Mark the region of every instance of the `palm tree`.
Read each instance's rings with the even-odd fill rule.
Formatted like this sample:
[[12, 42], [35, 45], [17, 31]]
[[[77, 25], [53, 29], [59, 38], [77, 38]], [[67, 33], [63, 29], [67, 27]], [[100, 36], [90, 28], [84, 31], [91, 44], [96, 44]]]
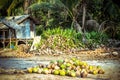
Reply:
[[79, 0], [61, 0], [62, 3], [64, 7], [66, 14], [69, 14], [66, 16], [70, 17], [71, 21], [72, 21], [71, 26], [72, 27], [74, 27], [77, 31], [82, 33], [82, 29], [80, 25], [77, 20], [78, 16], [79, 15], [81, 14], [79, 14], [81, 10], [81, 2], [83, 1]]
[[84, 30], [85, 27], [85, 23], [86, 13], [87, 1], [89, 0], [82, 0], [83, 13], [82, 22], [82, 28], [85, 32], [85, 28]]

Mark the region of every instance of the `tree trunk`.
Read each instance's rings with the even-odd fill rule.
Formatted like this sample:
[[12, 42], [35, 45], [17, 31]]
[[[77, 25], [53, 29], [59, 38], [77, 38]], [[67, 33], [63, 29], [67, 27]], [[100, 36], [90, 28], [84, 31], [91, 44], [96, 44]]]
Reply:
[[82, 24], [82, 28], [84, 32], [85, 27], [85, 23], [86, 11], [86, 4], [83, 4], [83, 11]]
[[82, 40], [85, 45], [87, 42], [87, 40], [85, 36], [85, 24], [86, 12], [86, 0], [83, 0], [83, 10], [82, 23], [82, 31], [83, 29]]
[[48, 20], [50, 18], [51, 12], [52, 11], [48, 10]]
[[30, 4], [30, 0], [25, 0], [24, 3], [24, 14], [29, 14], [29, 9], [28, 8]]

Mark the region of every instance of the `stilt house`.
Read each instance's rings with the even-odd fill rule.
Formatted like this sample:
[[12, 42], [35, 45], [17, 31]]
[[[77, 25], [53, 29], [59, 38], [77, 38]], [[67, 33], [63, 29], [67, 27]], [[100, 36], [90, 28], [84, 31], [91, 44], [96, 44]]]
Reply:
[[8, 45], [12, 46], [11, 45], [13, 41], [14, 43], [15, 41], [16, 45], [21, 41], [25, 42], [26, 43], [28, 42], [26, 41], [32, 40], [34, 40], [32, 39], [36, 36], [35, 32], [36, 34], [35, 29], [35, 25], [37, 22], [32, 18], [28, 15], [22, 15], [20, 16], [16, 16], [8, 17], [0, 18], [0, 43], [2, 46], [3, 47], [7, 46]]

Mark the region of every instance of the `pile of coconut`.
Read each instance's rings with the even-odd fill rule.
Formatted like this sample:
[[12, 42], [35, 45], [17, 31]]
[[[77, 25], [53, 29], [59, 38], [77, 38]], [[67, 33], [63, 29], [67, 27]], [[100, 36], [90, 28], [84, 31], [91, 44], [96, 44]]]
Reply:
[[88, 74], [95, 74], [93, 75], [99, 74], [103, 74], [106, 72], [100, 67], [102, 66], [96, 66], [90, 65], [89, 66], [87, 62], [80, 61], [79, 59], [75, 58], [72, 58], [63, 60], [58, 60], [52, 61], [54, 60], [50, 61], [51, 62], [47, 65], [40, 64], [39, 66], [38, 66], [27, 68], [27, 72], [32, 73], [47, 74], [51, 74], [63, 76], [79, 77], [87, 77]]

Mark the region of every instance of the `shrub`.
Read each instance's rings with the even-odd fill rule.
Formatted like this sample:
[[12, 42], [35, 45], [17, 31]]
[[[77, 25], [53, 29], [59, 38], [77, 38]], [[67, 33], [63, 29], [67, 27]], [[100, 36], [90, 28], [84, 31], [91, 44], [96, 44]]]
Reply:
[[97, 47], [97, 45], [104, 44], [108, 43], [107, 42], [108, 36], [104, 33], [103, 33], [92, 31], [93, 32], [86, 33], [85, 36], [87, 40], [87, 46], [90, 47]]
[[42, 36], [41, 34], [42, 39], [38, 47], [38, 48], [42, 47], [43, 48], [48, 48], [46, 47], [54, 49], [59, 49], [63, 50], [69, 48], [77, 48], [78, 46], [82, 46], [81, 42], [82, 43], [79, 39], [78, 41], [79, 37], [78, 39], [79, 36], [77, 32], [76, 34], [76, 31], [72, 29], [62, 29], [59, 27], [60, 28], [50, 29], [49, 29], [43, 32]]
[[86, 32], [84, 36], [85, 36], [85, 38], [86, 42], [83, 42], [83, 35], [81, 33], [77, 33], [75, 30], [71, 29], [61, 29], [60, 27], [58, 28], [53, 29], [49, 29], [45, 31], [44, 30], [41, 36], [41, 40], [40, 44], [37, 45], [38, 48], [45, 48], [58, 49], [62, 50], [74, 48], [79, 48], [81, 47], [86, 48], [84, 47], [90, 48], [94, 48], [92, 47], [96, 48], [98, 46], [96, 45], [105, 44], [107, 42], [108, 36], [104, 33], [95, 32], [95, 31], [90, 32]]

